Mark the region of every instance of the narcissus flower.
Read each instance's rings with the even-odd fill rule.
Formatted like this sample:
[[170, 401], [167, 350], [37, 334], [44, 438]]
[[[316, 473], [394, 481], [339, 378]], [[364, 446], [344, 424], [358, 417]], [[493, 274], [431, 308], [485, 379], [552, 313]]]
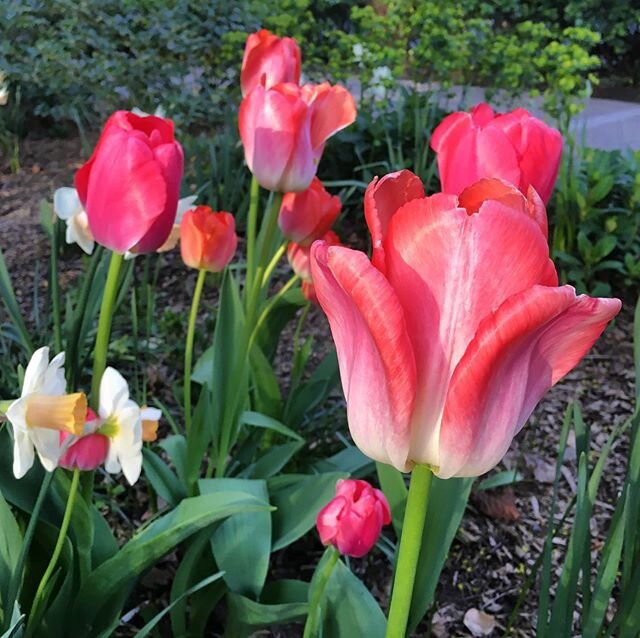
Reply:
[[342, 205], [340, 198], [327, 192], [319, 178], [314, 177], [309, 188], [301, 192], [286, 193], [283, 198], [279, 214], [278, 222], [282, 233], [285, 238], [302, 246], [308, 246], [329, 231], [340, 213]]
[[[78, 469], [82, 471], [93, 471], [105, 462], [109, 448], [109, 438], [97, 432], [100, 425], [100, 420], [93, 410], [89, 408], [86, 415], [86, 421], [82, 435], [70, 444], [66, 449], [60, 459], [59, 465], [64, 468], [70, 470]], [[64, 449], [64, 443], [72, 436], [66, 432], [59, 432], [60, 444]]]
[[[308, 246], [303, 246], [292, 242], [287, 245], [287, 258], [294, 273], [300, 277], [302, 291], [305, 298], [313, 303], [318, 303], [312, 279], [310, 264], [310, 256], [311, 248]], [[328, 231], [320, 238], [329, 245], [340, 245], [341, 243], [337, 234], [332, 231]]]
[[87, 254], [91, 255], [94, 249], [95, 243], [94, 238], [89, 228], [89, 224], [87, 215], [81, 203], [75, 188], [67, 187], [61, 187], [56, 190], [54, 194], [54, 211], [58, 218], [66, 222], [66, 242], [69, 244], [77, 243], [80, 248]]
[[261, 29], [247, 38], [242, 64], [241, 77], [241, 85], [242, 95], [246, 96], [255, 86], [260, 85], [268, 89], [274, 85], [285, 82], [299, 84], [301, 72], [301, 55], [299, 47], [294, 39], [288, 37], [280, 38], [265, 29]]
[[64, 353], [60, 353], [49, 362], [49, 348], [43, 347], [34, 352], [25, 371], [21, 397], [10, 404], [6, 412], [6, 416], [13, 426], [14, 444], [13, 472], [17, 479], [23, 477], [33, 464], [36, 452], [46, 471], [53, 471], [57, 465], [62, 451], [59, 438], [60, 431], [78, 435], [82, 433], [87, 411], [87, 401], [84, 393], [65, 394]]
[[499, 178], [512, 183], [524, 194], [532, 185], [546, 205], [550, 197], [557, 177], [562, 152], [563, 140], [559, 132], [525, 110], [520, 108], [506, 114], [496, 115], [489, 105], [481, 103], [475, 106], [470, 112], [456, 112], [446, 117], [433, 132], [430, 145], [436, 153], [442, 188], [444, 192], [458, 195], [466, 188], [482, 178]]
[[130, 484], [134, 484], [139, 478], [142, 465], [142, 417], [140, 407], [129, 398], [129, 388], [124, 378], [113, 368], [107, 367], [101, 379], [99, 396], [100, 398], [99, 415], [102, 423], [98, 431], [109, 438], [109, 449], [105, 464], [108, 473], [118, 473], [121, 469]]
[[187, 266], [212, 272], [221, 272], [232, 259], [236, 249], [238, 240], [235, 231], [235, 221], [233, 215], [227, 212], [215, 212], [208, 206], [199, 206], [194, 209], [186, 212], [181, 222], [180, 241], [182, 259]]
[[348, 479], [338, 481], [336, 488], [336, 495], [318, 514], [316, 524], [322, 543], [335, 546], [341, 554], [357, 558], [362, 557], [370, 551], [378, 540], [383, 526], [391, 523], [391, 515], [388, 503], [383, 493], [363, 480]]
[[157, 440], [157, 433], [159, 425], [159, 421], [163, 413], [159, 409], [146, 406], [143, 406], [141, 412], [142, 438], [144, 442], [152, 442]]
[[291, 83], [278, 84], [268, 89], [258, 85], [244, 98], [240, 106], [239, 128], [247, 165], [262, 187], [277, 192], [294, 192], [303, 191], [309, 187], [316, 172], [327, 139], [353, 122], [356, 116], [356, 106], [353, 97], [344, 87], [331, 85], [326, 82], [318, 85], [308, 84], [301, 87]]
[[75, 184], [79, 198], [87, 214], [91, 233], [98, 243], [121, 254], [129, 251], [137, 253], [154, 252], [167, 240], [174, 223], [183, 168], [183, 154], [180, 144], [175, 140], [173, 121], [155, 116], [139, 116], [127, 111], [117, 111], [107, 121], [91, 157], [76, 173]]
[[311, 248], [311, 271], [318, 300], [328, 317], [336, 347], [352, 436], [364, 454], [407, 472], [416, 464], [429, 465], [441, 478], [482, 475], [498, 463], [544, 393], [578, 363], [622, 306], [619, 300], [577, 295], [571, 286], [560, 286], [548, 252], [546, 211], [540, 198], [531, 187], [526, 197], [508, 183], [497, 180], [482, 180], [460, 194], [423, 197], [419, 179], [406, 170], [372, 181], [365, 196], [366, 218], [373, 237], [373, 264], [362, 252], [317, 241]]

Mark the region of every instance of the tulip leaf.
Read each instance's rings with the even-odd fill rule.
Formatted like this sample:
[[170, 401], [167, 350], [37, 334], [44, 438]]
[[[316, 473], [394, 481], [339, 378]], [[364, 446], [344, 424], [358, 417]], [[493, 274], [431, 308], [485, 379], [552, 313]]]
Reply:
[[177, 474], [183, 484], [187, 484], [186, 476], [187, 476], [186, 464], [187, 444], [185, 437], [179, 434], [174, 434], [163, 439], [159, 442], [159, 446], [164, 450], [173, 464]]
[[444, 480], [433, 477], [431, 482], [426, 519], [411, 606], [409, 625], [409, 633], [415, 629], [433, 602], [437, 585], [450, 548], [463, 516], [474, 479], [455, 478]]
[[20, 608], [16, 602], [7, 631], [0, 636], [0, 638], [21, 638], [23, 634], [24, 622], [26, 617], [20, 613]]
[[276, 625], [301, 621], [306, 617], [308, 610], [307, 598], [308, 594], [308, 583], [294, 580], [284, 580], [270, 583], [266, 586], [260, 603], [238, 594], [230, 593], [227, 598], [228, 606], [228, 617], [225, 635], [230, 636], [247, 636], [262, 628], [271, 628]]
[[143, 450], [143, 465], [146, 476], [153, 488], [158, 494], [162, 498], [174, 507], [184, 498], [187, 496], [183, 485], [175, 474], [159, 456], [146, 446]]
[[6, 609], [9, 585], [13, 572], [15, 568], [22, 544], [22, 535], [10, 507], [0, 492], [0, 528], [1, 532], [0, 537], [0, 606], [6, 613]]
[[[333, 569], [326, 586], [323, 597], [324, 604], [321, 636], [367, 636], [367, 638], [384, 638], [387, 622], [384, 614], [375, 599], [365, 586], [342, 561], [338, 560]], [[316, 573], [322, 570], [325, 561], [330, 558], [326, 552], [317, 567]]]
[[302, 437], [279, 421], [273, 418], [255, 411], [244, 411], [240, 417], [240, 423], [253, 426], [254, 427], [267, 429], [278, 433], [298, 441], [303, 441]]
[[95, 635], [113, 623], [113, 615], [117, 615], [135, 578], [180, 543], [193, 534], [219, 520], [238, 513], [268, 509], [268, 504], [244, 493], [225, 492], [227, 493], [211, 494], [184, 499], [174, 510], [158, 519], [128, 542], [117, 554], [103, 563], [89, 575], [73, 603], [72, 611], [77, 638]]
[[378, 462], [376, 464], [377, 472], [381, 488], [387, 499], [391, 511], [393, 526], [397, 537], [400, 538], [408, 492], [402, 473], [393, 467], [389, 465]]
[[295, 453], [303, 447], [305, 441], [296, 441], [273, 446], [266, 452], [257, 461], [246, 468], [239, 475], [246, 478], [269, 478], [275, 475], [285, 466]]
[[373, 461], [362, 453], [357, 447], [350, 445], [343, 450], [326, 459], [321, 460], [314, 464], [313, 469], [318, 472], [343, 472], [348, 474], [353, 478], [364, 478], [372, 473], [374, 465]]
[[273, 417], [278, 417], [282, 412], [283, 402], [277, 376], [271, 364], [261, 349], [258, 345], [254, 345], [251, 349], [250, 356], [250, 364], [252, 383], [253, 405], [257, 411], [267, 414]]
[[19, 337], [19, 341], [26, 353], [30, 355], [34, 349], [20, 309], [13, 288], [9, 272], [1, 250], [0, 251], [0, 297], [4, 304], [8, 314]]
[[[224, 573], [224, 579], [230, 590], [237, 593], [258, 598], [267, 576], [271, 549], [272, 522], [270, 512], [266, 511], [243, 512], [230, 516], [217, 526], [211, 537], [211, 546], [216, 563]], [[269, 502], [266, 481], [237, 478], [201, 479], [198, 483], [201, 494], [223, 494], [229, 492], [245, 493], [265, 502]]]
[[277, 508], [272, 514], [273, 526], [273, 538], [272, 551], [276, 551], [290, 545], [310, 530], [314, 525], [318, 513], [335, 495], [335, 487], [338, 480], [342, 478], [347, 478], [348, 474], [341, 472], [329, 472], [329, 473], [310, 475], [280, 475], [269, 480], [268, 485], [271, 503]]

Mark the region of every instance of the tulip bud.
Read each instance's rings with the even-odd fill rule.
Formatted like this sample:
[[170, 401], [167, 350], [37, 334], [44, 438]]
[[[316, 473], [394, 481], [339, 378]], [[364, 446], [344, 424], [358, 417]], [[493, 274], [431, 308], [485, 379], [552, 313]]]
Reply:
[[388, 503], [383, 493], [363, 480], [347, 479], [338, 481], [336, 488], [336, 496], [318, 514], [316, 524], [322, 543], [335, 546], [341, 554], [357, 558], [361, 557], [370, 551], [379, 538], [383, 525], [388, 525], [391, 521], [391, 515]]
[[180, 234], [181, 252], [184, 263], [188, 266], [197, 269], [202, 269], [212, 272], [222, 271], [231, 260], [235, 252], [238, 240], [235, 231], [235, 224], [234, 217], [228, 212], [215, 212], [208, 206], [198, 206], [194, 209], [186, 212], [182, 220]]
[[[93, 471], [105, 462], [109, 448], [109, 439], [105, 436], [96, 432], [99, 422], [98, 417], [92, 409], [88, 408], [86, 416], [85, 432], [87, 433], [69, 446], [60, 459], [59, 465], [64, 468], [70, 470], [78, 469], [82, 471]], [[71, 435], [66, 432], [60, 432], [60, 444], [63, 445], [65, 441]]]
[[264, 28], [247, 38], [242, 65], [241, 76], [241, 88], [243, 96], [247, 95], [255, 86], [261, 85], [267, 88], [283, 82], [299, 83], [301, 71], [301, 55], [300, 50], [295, 40], [288, 37], [280, 38]]
[[319, 179], [315, 176], [309, 188], [304, 191], [286, 193], [283, 198], [278, 220], [279, 226], [285, 238], [302, 246], [308, 246], [328, 232], [336, 220], [341, 210], [342, 204], [340, 198], [327, 192]]
[[125, 111], [117, 111], [107, 121], [91, 157], [76, 173], [75, 184], [82, 205], [87, 214], [90, 231], [96, 242], [118, 253], [132, 252], [137, 253], [154, 252], [163, 244], [170, 234], [175, 219], [183, 168], [183, 153], [180, 144], [175, 140], [173, 121], [155, 116], [141, 116]]

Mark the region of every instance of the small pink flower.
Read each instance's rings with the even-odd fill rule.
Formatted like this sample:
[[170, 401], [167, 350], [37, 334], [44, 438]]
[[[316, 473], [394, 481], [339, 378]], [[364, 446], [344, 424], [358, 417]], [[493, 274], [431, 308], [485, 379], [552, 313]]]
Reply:
[[[69, 470], [78, 469], [82, 471], [91, 471], [103, 464], [107, 456], [109, 448], [109, 438], [95, 431], [99, 425], [99, 420], [94, 411], [88, 408], [86, 419], [85, 430], [86, 434], [70, 445], [59, 461], [59, 465], [64, 468]], [[60, 442], [61, 444], [71, 435], [66, 432], [60, 432]]]
[[383, 493], [363, 480], [347, 479], [338, 481], [336, 488], [336, 496], [318, 514], [316, 524], [322, 543], [335, 546], [341, 554], [357, 558], [362, 557], [370, 551], [379, 538], [383, 525], [388, 525], [391, 521], [391, 515], [388, 503]]

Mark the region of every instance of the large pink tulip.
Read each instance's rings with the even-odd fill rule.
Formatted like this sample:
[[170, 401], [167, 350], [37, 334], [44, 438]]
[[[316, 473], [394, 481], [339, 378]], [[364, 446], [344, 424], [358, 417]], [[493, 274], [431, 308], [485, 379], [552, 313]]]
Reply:
[[366, 218], [373, 237], [373, 264], [363, 252], [315, 241], [311, 250], [311, 269], [317, 297], [329, 320], [338, 355], [350, 429], [357, 446], [370, 457], [407, 472], [416, 464], [430, 465], [439, 477], [478, 476], [496, 466], [544, 393], [578, 363], [621, 307], [620, 300], [577, 296], [572, 286], [560, 286], [548, 252], [546, 214], [542, 201], [531, 187], [526, 197], [508, 183], [485, 179], [459, 194], [424, 197], [419, 179], [407, 170], [372, 181], [365, 196]]
[[383, 526], [391, 523], [391, 515], [389, 505], [383, 493], [363, 480], [347, 479], [338, 481], [336, 488], [336, 495], [318, 514], [316, 524], [322, 543], [335, 546], [341, 554], [357, 558], [361, 557], [368, 553], [378, 540]]
[[456, 112], [446, 117], [435, 130], [431, 139], [431, 146], [436, 153], [442, 188], [444, 192], [458, 195], [467, 187], [482, 178], [499, 178], [514, 184], [524, 193], [532, 185], [546, 204], [549, 200], [557, 177], [562, 151], [563, 142], [559, 131], [549, 126], [522, 108], [497, 116], [488, 104], [480, 103], [469, 112]]
[[241, 71], [241, 85], [242, 95], [246, 96], [255, 86], [261, 85], [268, 89], [277, 84], [287, 82], [298, 84], [300, 80], [301, 68], [301, 55], [299, 47], [294, 39], [288, 37], [280, 38], [264, 28], [257, 32], [249, 35], [246, 42]]
[[277, 192], [294, 192], [303, 191], [309, 187], [316, 172], [327, 139], [353, 122], [356, 116], [356, 105], [352, 96], [343, 86], [332, 86], [326, 82], [318, 85], [307, 84], [301, 87], [291, 83], [282, 83], [267, 89], [260, 85], [256, 86], [242, 101], [239, 114], [239, 129], [247, 164], [262, 187]]
[[175, 218], [183, 167], [183, 154], [180, 144], [175, 140], [173, 121], [154, 116], [141, 116], [125, 111], [116, 111], [107, 121], [91, 157], [76, 173], [75, 184], [81, 202], [87, 214], [90, 231], [97, 242], [118, 253], [129, 251], [138, 253], [153, 252], [165, 243], [171, 232]]

